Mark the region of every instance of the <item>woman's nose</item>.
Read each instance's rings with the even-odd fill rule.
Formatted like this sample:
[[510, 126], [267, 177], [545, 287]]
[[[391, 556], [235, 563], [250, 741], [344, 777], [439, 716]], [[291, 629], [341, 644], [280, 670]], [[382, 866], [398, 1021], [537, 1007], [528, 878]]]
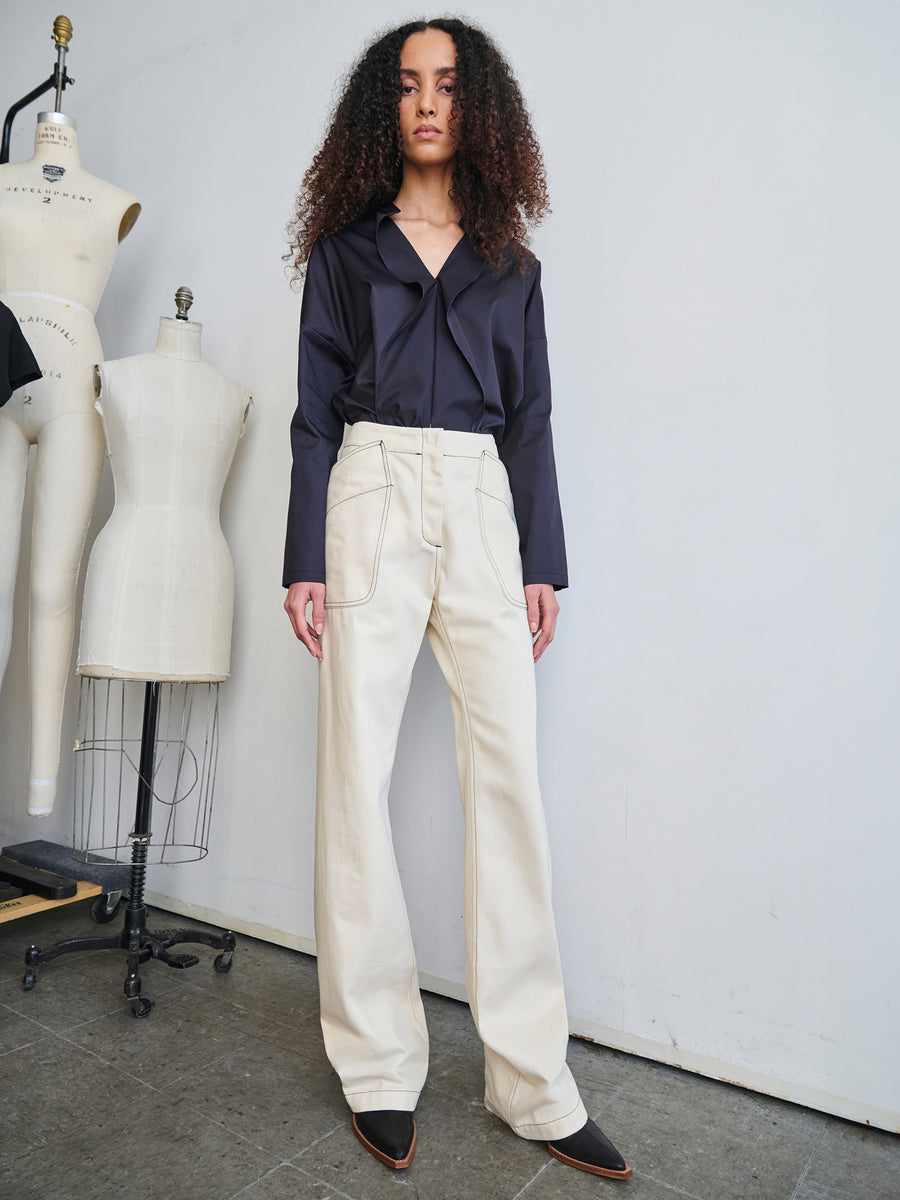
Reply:
[[435, 111], [434, 99], [430, 92], [425, 92], [424, 90], [420, 93], [418, 109], [422, 115], [434, 115]]

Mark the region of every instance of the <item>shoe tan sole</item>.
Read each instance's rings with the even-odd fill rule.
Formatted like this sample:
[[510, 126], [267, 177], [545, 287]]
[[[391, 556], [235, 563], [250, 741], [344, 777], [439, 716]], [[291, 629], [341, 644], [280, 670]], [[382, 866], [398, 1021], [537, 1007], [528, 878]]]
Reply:
[[632, 1167], [626, 1165], [625, 1171], [617, 1171], [592, 1165], [565, 1155], [556, 1149], [548, 1141], [547, 1148], [550, 1154], [561, 1162], [580, 1170], [600, 1176], [612, 1179], [629, 1179], [633, 1173]]
[[382, 1163], [393, 1169], [403, 1169], [410, 1165], [416, 1148], [417, 1140], [417, 1128], [414, 1118], [413, 1123], [414, 1128], [411, 1146], [406, 1156], [402, 1159], [393, 1159], [368, 1141], [359, 1128], [356, 1121], [356, 1115], [352, 1114], [352, 1121], [353, 1130], [357, 1138], [367, 1151]]

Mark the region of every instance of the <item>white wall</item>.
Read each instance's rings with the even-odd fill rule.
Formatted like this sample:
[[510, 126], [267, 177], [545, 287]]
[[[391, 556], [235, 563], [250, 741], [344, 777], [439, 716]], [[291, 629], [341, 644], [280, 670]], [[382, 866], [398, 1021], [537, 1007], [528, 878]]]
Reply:
[[[559, 0], [548, 23], [523, 19], [517, 0], [482, 0], [477, 17], [500, 37], [521, 77], [546, 151], [555, 213], [540, 234], [556, 399], [555, 428], [573, 576], [556, 643], [539, 668], [541, 767], [556, 870], [556, 900], [574, 1031], [888, 1128], [900, 1126], [898, 1039], [898, 682], [898, 279], [900, 6], [890, 0]], [[252, 387], [258, 402], [227, 488], [222, 514], [239, 575], [232, 679], [223, 689], [223, 739], [211, 854], [203, 864], [155, 870], [149, 885], [170, 904], [288, 944], [310, 949], [315, 667], [292, 645], [279, 587], [298, 308], [279, 263], [292, 194], [320, 133], [335, 77], [372, 31], [371, 4], [270, 3], [75, 0], [67, 109], [79, 120], [83, 165], [142, 197], [145, 212], [122, 250], [97, 319], [108, 358], [146, 351], [179, 283], [193, 287], [208, 362]], [[461, 832], [446, 695], [427, 649], [418, 665], [391, 800], [422, 970], [429, 984], [458, 995], [462, 972]], [[24, 816], [25, 594], [19, 596], [17, 647], [0, 702], [2, 842], [69, 835], [71, 800], [43, 823]], [[50, 69], [50, 6], [4, 4], [1, 108], [25, 92]], [[28, 157], [36, 107], [18, 120], [12, 158]], [[385, 0], [377, 19], [407, 19], [410, 6]], [[96, 529], [112, 507], [108, 476], [101, 492]]]

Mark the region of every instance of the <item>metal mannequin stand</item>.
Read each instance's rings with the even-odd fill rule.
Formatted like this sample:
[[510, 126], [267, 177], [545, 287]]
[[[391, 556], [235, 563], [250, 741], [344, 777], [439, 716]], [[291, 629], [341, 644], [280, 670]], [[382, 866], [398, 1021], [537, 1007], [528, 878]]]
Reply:
[[[123, 930], [116, 936], [77, 938], [58, 943], [45, 951], [33, 944], [26, 953], [25, 991], [35, 987], [37, 966], [69, 953], [107, 949], [126, 949], [128, 957], [124, 991], [135, 1018], [147, 1016], [152, 1008], [152, 1001], [141, 993], [140, 964], [153, 958], [179, 969], [196, 965], [200, 960], [193, 954], [171, 953], [171, 947], [186, 943], [203, 944], [222, 951], [214, 960], [214, 970], [225, 974], [231, 969], [236, 941], [233, 931], [225, 931], [220, 934], [187, 928], [152, 930], [147, 929], [147, 909], [143, 898], [149, 847], [152, 842], [150, 825], [157, 755], [160, 682], [145, 682], [134, 828], [128, 835], [131, 846], [131, 866], [130, 889]], [[94, 684], [95, 680], [83, 680], [83, 685]]]
[[55, 90], [55, 113], [60, 111], [62, 93], [66, 86], [76, 83], [74, 79], [67, 74], [65, 63], [68, 45], [73, 33], [72, 25], [68, 18], [62, 15], [55, 18], [52, 36], [57, 48], [57, 61], [50, 77], [9, 108], [4, 122], [0, 144], [0, 164], [6, 164], [9, 160], [12, 125], [17, 113], [52, 88]]

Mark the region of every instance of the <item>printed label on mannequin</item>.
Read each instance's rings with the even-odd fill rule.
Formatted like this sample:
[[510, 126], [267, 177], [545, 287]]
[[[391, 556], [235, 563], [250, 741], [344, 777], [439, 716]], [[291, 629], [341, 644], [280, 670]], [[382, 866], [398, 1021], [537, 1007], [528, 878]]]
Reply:
[[30, 315], [32, 316], [19, 317], [20, 325], [35, 324], [49, 328], [57, 332], [74, 347], [79, 344], [71, 333], [49, 318]]
[[51, 191], [47, 189], [37, 187], [7, 186], [4, 190], [9, 193], [34, 194], [47, 197], [43, 203], [49, 203], [53, 197], [70, 199], [90, 204], [94, 203], [94, 197], [78, 194], [73, 194], [55, 189]]
[[[64, 376], [62, 371], [46, 369], [42, 371], [42, 379], [62, 380]], [[23, 405], [30, 405], [33, 399], [31, 395], [23, 392], [21, 394], [21, 401]]]
[[39, 124], [36, 131], [35, 146], [44, 145], [58, 146], [70, 149], [74, 147], [75, 140], [70, 130], [64, 127], [45, 122]]
[[51, 164], [44, 164], [42, 168], [43, 177], [49, 182], [56, 182], [64, 176], [66, 168]]

